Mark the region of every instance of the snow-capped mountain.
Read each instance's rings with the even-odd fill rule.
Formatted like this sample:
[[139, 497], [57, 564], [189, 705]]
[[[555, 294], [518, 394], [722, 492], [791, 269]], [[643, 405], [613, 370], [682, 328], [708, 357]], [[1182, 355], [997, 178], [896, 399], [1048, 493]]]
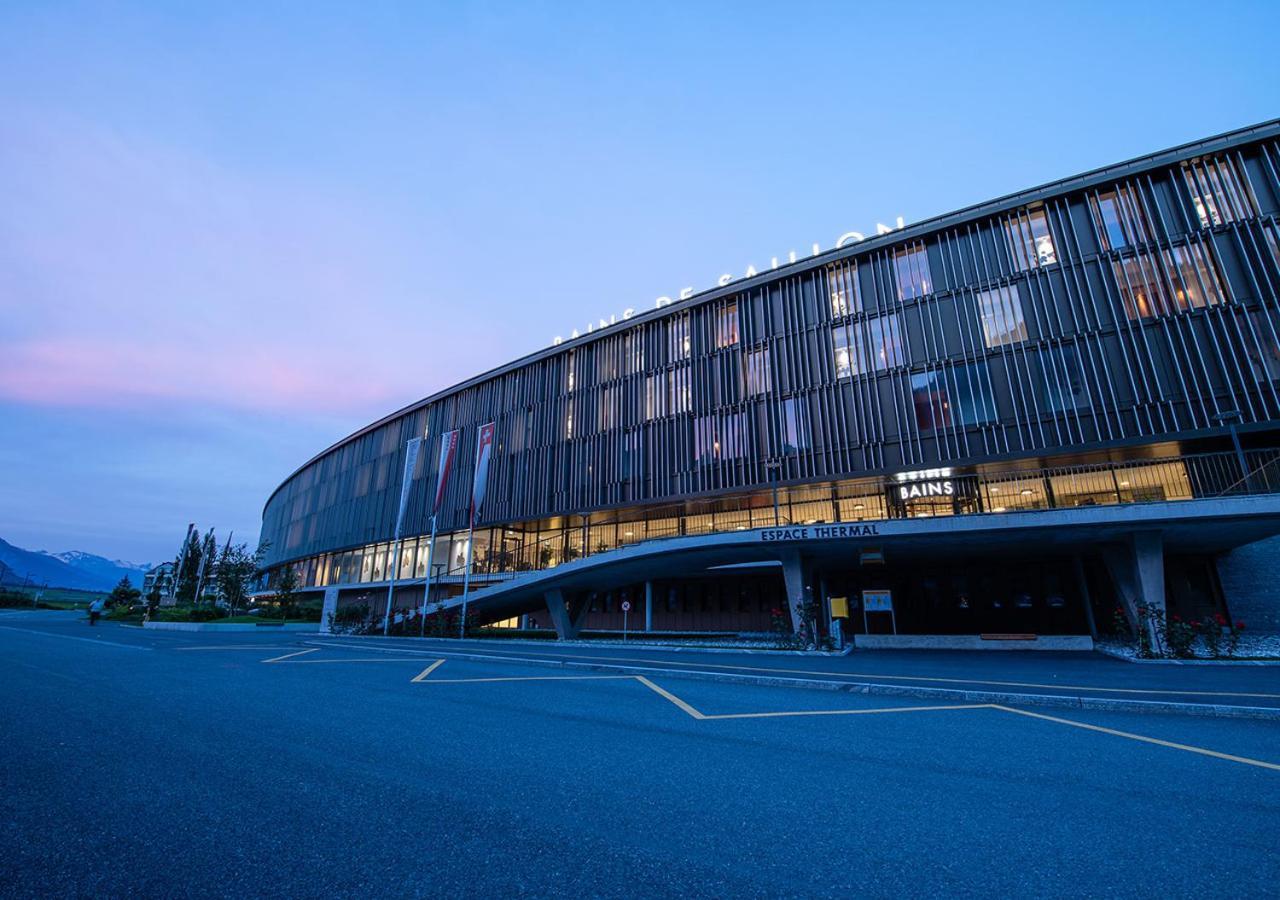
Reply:
[[124, 576], [128, 576], [136, 588], [141, 586], [142, 578], [151, 565], [134, 563], [122, 560], [112, 560], [90, 553], [72, 550], [50, 555], [81, 571], [100, 576], [110, 581], [113, 587]]
[[0, 539], [0, 584], [10, 585], [23, 583], [44, 584], [54, 587], [107, 591], [116, 585], [122, 577], [128, 576], [135, 587], [141, 587], [143, 576], [150, 566], [109, 559], [80, 551], [69, 551], [57, 554], [23, 549]]

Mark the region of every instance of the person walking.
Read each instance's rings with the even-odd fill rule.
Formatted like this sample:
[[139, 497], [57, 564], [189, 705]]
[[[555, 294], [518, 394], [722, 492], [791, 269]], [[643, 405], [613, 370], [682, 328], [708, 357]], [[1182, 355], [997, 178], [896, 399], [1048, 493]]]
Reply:
[[89, 605], [89, 617], [91, 626], [96, 626], [105, 606], [103, 599], [98, 598]]

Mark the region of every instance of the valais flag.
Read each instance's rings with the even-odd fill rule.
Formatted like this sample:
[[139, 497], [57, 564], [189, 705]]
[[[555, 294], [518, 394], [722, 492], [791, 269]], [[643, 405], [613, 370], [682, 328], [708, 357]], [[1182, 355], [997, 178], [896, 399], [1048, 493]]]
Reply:
[[492, 452], [495, 432], [495, 423], [491, 422], [479, 427], [471, 513], [471, 528], [475, 527], [483, 501], [486, 487], [488, 466]]
[[461, 431], [457, 429], [441, 434], [441, 440], [436, 490], [432, 510], [432, 517], [437, 515], [442, 504], [454, 464], [458, 447]]

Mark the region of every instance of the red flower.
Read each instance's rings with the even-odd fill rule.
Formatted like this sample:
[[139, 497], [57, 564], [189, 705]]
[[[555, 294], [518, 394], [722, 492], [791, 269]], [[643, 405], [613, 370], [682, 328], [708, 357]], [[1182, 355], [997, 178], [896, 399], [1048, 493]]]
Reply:
[[1235, 630], [1245, 630], [1245, 623], [1242, 621], [1237, 621], [1235, 624]]
[[1215, 620], [1219, 625], [1224, 626], [1228, 624], [1226, 617], [1220, 612], [1215, 614]]
[[1181, 622], [1181, 619], [1179, 615], [1176, 614], [1172, 616], [1172, 621], [1177, 622]]

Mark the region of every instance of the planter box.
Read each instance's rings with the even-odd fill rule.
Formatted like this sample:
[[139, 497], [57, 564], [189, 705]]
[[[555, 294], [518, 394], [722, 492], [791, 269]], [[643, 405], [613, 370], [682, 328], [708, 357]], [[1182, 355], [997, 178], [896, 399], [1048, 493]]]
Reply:
[[171, 631], [197, 632], [202, 631], [225, 632], [258, 632], [281, 631], [318, 633], [320, 623], [293, 623], [282, 625], [271, 625], [252, 623], [234, 623], [220, 624], [216, 622], [147, 622], [142, 626], [147, 629]]

